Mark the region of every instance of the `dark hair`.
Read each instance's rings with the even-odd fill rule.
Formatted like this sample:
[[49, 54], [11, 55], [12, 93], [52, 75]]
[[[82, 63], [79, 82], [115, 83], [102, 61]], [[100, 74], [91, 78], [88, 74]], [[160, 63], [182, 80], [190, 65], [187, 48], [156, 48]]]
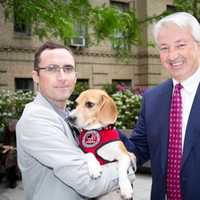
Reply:
[[73, 54], [70, 48], [67, 47], [61, 44], [56, 43], [49, 41], [48, 41], [46, 42], [40, 47], [39, 48], [35, 53], [34, 58], [34, 70], [38, 71], [38, 66], [40, 62], [40, 57], [43, 51], [45, 51], [47, 49], [52, 49], [50, 50], [57, 49], [65, 49], [70, 52], [73, 57]]

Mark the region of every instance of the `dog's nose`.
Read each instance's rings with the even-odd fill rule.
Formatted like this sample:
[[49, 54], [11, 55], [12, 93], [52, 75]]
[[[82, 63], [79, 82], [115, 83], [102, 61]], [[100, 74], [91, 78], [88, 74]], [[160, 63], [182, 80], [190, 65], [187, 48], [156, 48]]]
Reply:
[[69, 116], [67, 119], [70, 123], [75, 124], [75, 123], [77, 119], [77, 117], [73, 116]]

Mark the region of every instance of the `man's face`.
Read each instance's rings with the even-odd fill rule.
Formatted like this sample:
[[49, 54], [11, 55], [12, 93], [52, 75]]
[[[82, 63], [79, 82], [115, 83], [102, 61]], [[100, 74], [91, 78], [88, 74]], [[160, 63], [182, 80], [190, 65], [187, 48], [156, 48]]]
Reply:
[[181, 28], [176, 25], [172, 23], [162, 27], [158, 35], [158, 45], [160, 53], [160, 58], [162, 65], [166, 68], [173, 78], [180, 82], [189, 78], [192, 74], [196, 72], [197, 68], [199, 67], [200, 47], [200, 46], [194, 39], [191, 33], [191, 31], [189, 27], [187, 27]]
[[[62, 108], [64, 108], [66, 104], [67, 99], [69, 98], [75, 86], [76, 80], [75, 63], [74, 59], [70, 53], [70, 52], [63, 48], [64, 49], [61, 48], [57, 49], [48, 49], [42, 52], [40, 59], [39, 68], [45, 68], [50, 65], [59, 65], [60, 68], [61, 69], [55, 72], [51, 72], [44, 69], [39, 70], [39, 74], [37, 71], [33, 71], [32, 75], [34, 80], [39, 86], [39, 90], [43, 96], [47, 97], [48, 99], [52, 101], [58, 106]], [[64, 72], [61, 68], [66, 65], [70, 65], [73, 66], [74, 71], [70, 72]]]

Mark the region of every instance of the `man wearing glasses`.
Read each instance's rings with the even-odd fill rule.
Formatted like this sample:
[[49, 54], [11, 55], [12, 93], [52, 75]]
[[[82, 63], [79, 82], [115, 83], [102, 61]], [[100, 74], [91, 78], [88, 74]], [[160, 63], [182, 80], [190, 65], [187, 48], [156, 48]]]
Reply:
[[117, 188], [118, 186], [118, 173], [116, 163], [107, 164], [103, 166], [103, 172], [100, 178], [94, 179], [90, 177], [87, 164], [87, 157], [80, 149], [76, 141], [76, 136], [65, 120], [69, 114], [66, 108], [66, 103], [74, 88], [77, 77], [76, 78], [75, 62], [72, 53], [64, 46], [50, 42], [47, 42], [39, 48], [34, 57], [34, 69], [32, 73], [33, 80], [38, 86], [39, 91], [33, 102], [27, 104], [21, 117], [17, 125], [17, 141], [18, 163], [21, 170], [25, 194], [27, 200], [80, 200], [87, 199], [99, 196]]

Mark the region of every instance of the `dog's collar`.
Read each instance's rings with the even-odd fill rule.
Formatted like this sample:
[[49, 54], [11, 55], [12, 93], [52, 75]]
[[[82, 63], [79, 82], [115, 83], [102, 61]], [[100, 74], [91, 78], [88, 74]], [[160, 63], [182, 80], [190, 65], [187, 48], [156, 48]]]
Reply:
[[[114, 124], [110, 124], [106, 126], [101, 128], [94, 129], [92, 130], [100, 131], [107, 130], [111, 130], [115, 128], [115, 125]], [[86, 131], [86, 132], [90, 130], [85, 129], [81, 129], [81, 131]]]

